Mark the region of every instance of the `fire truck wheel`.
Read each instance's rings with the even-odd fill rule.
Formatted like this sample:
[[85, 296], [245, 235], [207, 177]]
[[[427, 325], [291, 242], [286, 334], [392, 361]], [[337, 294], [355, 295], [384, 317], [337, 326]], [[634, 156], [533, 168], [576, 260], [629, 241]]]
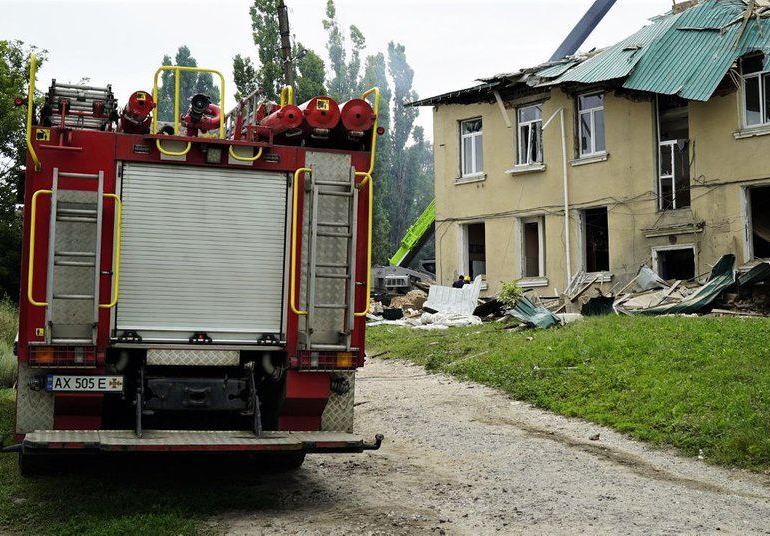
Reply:
[[265, 473], [272, 474], [282, 473], [294, 471], [300, 468], [304, 462], [305, 456], [304, 452], [295, 453], [294, 451], [287, 453], [271, 453], [258, 456], [257, 463], [261, 471]]
[[51, 456], [44, 454], [33, 454], [20, 452], [18, 456], [18, 461], [19, 471], [22, 477], [33, 477], [48, 474], [51, 467]]

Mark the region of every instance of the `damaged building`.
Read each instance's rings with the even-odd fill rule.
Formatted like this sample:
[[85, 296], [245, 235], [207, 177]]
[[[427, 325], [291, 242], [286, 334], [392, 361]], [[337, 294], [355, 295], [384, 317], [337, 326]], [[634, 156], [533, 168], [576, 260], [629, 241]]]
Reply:
[[501, 282], [520, 278], [522, 286], [549, 296], [564, 290], [578, 276], [603, 285], [624, 285], [646, 264], [666, 280], [687, 280], [710, 271], [724, 254], [733, 254], [741, 265], [770, 255], [770, 2], [766, 0], [705, 0], [680, 4], [612, 47], [481, 80], [478, 85], [411, 103], [434, 108], [437, 279], [448, 285], [460, 274], [484, 275], [488, 295], [499, 290]]

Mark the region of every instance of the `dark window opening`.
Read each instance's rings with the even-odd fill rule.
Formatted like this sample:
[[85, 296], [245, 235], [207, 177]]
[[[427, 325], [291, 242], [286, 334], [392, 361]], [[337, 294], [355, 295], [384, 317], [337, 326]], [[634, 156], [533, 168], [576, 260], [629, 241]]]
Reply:
[[608, 215], [606, 207], [604, 208], [590, 209], [583, 212], [585, 231], [584, 239], [585, 237], [586, 272], [598, 272], [609, 271], [609, 242]]
[[690, 171], [689, 110], [687, 101], [674, 96], [662, 96], [658, 97], [659, 143], [659, 194], [661, 210], [670, 210], [689, 207], [691, 202], [690, 187]]
[[486, 256], [485, 233], [485, 226], [482, 222], [478, 224], [471, 224], [467, 226], [468, 244], [468, 266], [471, 278], [474, 279], [480, 275], [486, 275]]
[[689, 280], [695, 278], [695, 254], [692, 248], [660, 251], [657, 254], [657, 267], [658, 273], [663, 280]]
[[523, 229], [524, 237], [524, 264], [523, 277], [539, 277], [543, 275], [541, 272], [541, 251], [540, 223], [536, 221], [524, 223]]
[[770, 258], [770, 209], [770, 186], [753, 188], [750, 191], [752, 232], [753, 254], [755, 258]]

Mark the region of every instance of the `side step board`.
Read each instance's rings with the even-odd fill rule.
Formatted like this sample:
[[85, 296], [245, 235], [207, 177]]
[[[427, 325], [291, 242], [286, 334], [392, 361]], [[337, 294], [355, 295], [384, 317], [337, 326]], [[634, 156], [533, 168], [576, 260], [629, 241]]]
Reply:
[[275, 452], [280, 451], [303, 451], [307, 453], [355, 453], [379, 449], [384, 437], [378, 434], [373, 442], [367, 442], [355, 435], [341, 432], [300, 432], [266, 431], [259, 437], [248, 431], [190, 431], [146, 430], [142, 438], [137, 438], [133, 430], [45, 430], [27, 433], [22, 443], [23, 451], [56, 450], [91, 450], [121, 452], [130, 451], [153, 452], [183, 451], [192, 452], [231, 451]]

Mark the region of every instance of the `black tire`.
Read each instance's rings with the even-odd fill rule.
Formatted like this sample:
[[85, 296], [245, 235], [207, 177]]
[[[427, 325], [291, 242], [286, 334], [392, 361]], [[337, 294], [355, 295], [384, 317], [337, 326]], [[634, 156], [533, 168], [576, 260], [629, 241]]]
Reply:
[[287, 452], [285, 453], [274, 453], [258, 455], [257, 459], [257, 463], [261, 472], [269, 474], [276, 474], [290, 472], [298, 470], [303, 464], [305, 457], [305, 452]]
[[51, 468], [51, 459], [50, 455], [42, 454], [34, 454], [19, 452], [18, 461], [19, 472], [22, 477], [27, 478], [41, 476], [43, 476], [49, 473]]

